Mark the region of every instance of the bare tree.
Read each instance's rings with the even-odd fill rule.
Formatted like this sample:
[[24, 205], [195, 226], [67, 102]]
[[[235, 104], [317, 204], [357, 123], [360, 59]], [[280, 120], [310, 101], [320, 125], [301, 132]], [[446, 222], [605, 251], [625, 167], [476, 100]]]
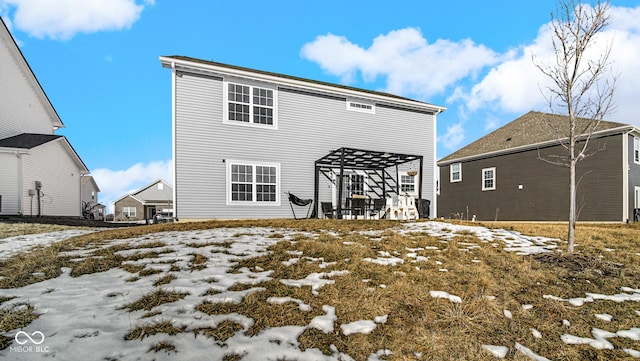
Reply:
[[551, 15], [551, 28], [553, 32], [553, 49], [555, 53], [555, 60], [548, 64], [540, 62], [534, 57], [534, 65], [550, 80], [552, 85], [544, 89], [543, 93], [551, 110], [565, 113], [564, 121], [549, 122], [560, 144], [567, 151], [563, 156], [542, 159], [547, 162], [568, 167], [570, 175], [569, 180], [570, 203], [569, 208], [568, 245], [567, 250], [571, 254], [574, 250], [575, 233], [577, 216], [576, 197], [576, 164], [590, 155], [589, 144], [592, 136], [601, 121], [612, 109], [616, 78], [610, 74], [611, 64], [609, 60], [612, 44], [607, 44], [597, 57], [593, 57], [596, 35], [610, 23], [610, 1], [599, 1], [593, 5], [584, 4], [581, 0], [558, 0], [556, 13]]

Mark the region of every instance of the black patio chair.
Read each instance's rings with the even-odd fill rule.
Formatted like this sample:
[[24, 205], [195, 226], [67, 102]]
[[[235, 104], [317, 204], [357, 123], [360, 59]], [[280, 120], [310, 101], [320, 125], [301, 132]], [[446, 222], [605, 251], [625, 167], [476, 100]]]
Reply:
[[[289, 192], [285, 192], [288, 194], [288, 198], [293, 215], [295, 220], [308, 218], [314, 215], [310, 212], [312, 211], [313, 199], [302, 199]], [[304, 207], [308, 206], [306, 217], [302, 218], [298, 218], [295, 213], [294, 206], [293, 208], [294, 205], [302, 207]]]
[[351, 198], [350, 203], [350, 207], [351, 215], [356, 217], [356, 219], [358, 215], [365, 215], [366, 199], [362, 198]]
[[385, 213], [381, 216], [380, 217], [380, 212], [385, 208], [386, 204], [386, 199], [382, 198], [380, 199], [373, 199], [372, 207], [370, 209], [370, 214], [369, 212], [370, 217], [378, 216], [379, 220], [386, 217], [386, 210]]
[[321, 208], [323, 213], [325, 217], [331, 219], [335, 218], [335, 213], [336, 211], [332, 204], [332, 202], [321, 202]]

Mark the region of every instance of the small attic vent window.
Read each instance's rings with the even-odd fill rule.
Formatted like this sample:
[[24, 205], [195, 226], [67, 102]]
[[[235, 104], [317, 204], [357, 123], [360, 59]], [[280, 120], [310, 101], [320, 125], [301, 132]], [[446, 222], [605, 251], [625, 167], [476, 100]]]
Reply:
[[346, 107], [347, 111], [354, 111], [375, 114], [375, 105], [372, 103], [360, 102], [362, 101], [347, 100]]
[[506, 138], [506, 140], [507, 142], [513, 140], [511, 139], [513, 138], [510, 137]]

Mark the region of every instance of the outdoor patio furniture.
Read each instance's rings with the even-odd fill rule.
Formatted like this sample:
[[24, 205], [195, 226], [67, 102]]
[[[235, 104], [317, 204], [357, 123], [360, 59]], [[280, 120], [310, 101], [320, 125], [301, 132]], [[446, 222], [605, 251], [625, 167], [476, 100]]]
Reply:
[[[313, 216], [311, 213], [313, 203], [313, 199], [302, 199], [289, 192], [287, 192], [290, 205], [290, 206], [295, 220], [300, 219], [309, 218], [310, 214]], [[308, 206], [307, 214], [306, 217], [302, 218], [298, 218], [295, 213], [295, 211], [293, 205], [304, 207]]]
[[415, 204], [415, 198], [408, 196], [394, 196], [394, 197], [387, 199], [387, 209], [389, 212], [389, 219], [394, 220], [414, 220], [418, 219], [418, 211]]
[[350, 199], [350, 206], [351, 216], [356, 218], [356, 220], [359, 215], [366, 216], [366, 200], [367, 199], [358, 197], [358, 198], [355, 197]]
[[321, 208], [323, 213], [325, 217], [331, 219], [335, 218], [335, 209], [333, 206], [332, 202], [321, 202]]
[[378, 219], [385, 218], [386, 214], [386, 210], [382, 215], [380, 213], [384, 210], [387, 200], [382, 198], [377, 198], [372, 200], [371, 205], [369, 209], [369, 214], [370, 218]]

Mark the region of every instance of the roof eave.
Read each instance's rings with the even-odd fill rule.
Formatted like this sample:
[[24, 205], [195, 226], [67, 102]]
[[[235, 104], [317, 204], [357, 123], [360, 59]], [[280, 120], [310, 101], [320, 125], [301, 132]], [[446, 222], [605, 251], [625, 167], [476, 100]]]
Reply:
[[[472, 160], [519, 152], [532, 149], [554, 145], [568, 138], [563, 138], [561, 139], [555, 139], [511, 148], [472, 155], [446, 160], [437, 161], [437, 166], [445, 166], [453, 163], [464, 162]], [[632, 125], [625, 125], [625, 126], [614, 128], [604, 130], [592, 133], [592, 136], [596, 136], [600, 137], [612, 134], [623, 133], [634, 131], [640, 132], [639, 129]]]
[[204, 69], [214, 73], [260, 81], [307, 89], [312, 89], [320, 92], [332, 94], [337, 94], [370, 99], [397, 105], [401, 105], [426, 111], [432, 112], [436, 115], [446, 110], [446, 108], [418, 101], [401, 98], [396, 98], [379, 93], [375, 93], [339, 87], [307, 81], [283, 77], [273, 74], [267, 74], [247, 69], [241, 69], [213, 64], [208, 64], [170, 57], [165, 56], [161, 56], [160, 61], [165, 68], [182, 67], [189, 69]]

